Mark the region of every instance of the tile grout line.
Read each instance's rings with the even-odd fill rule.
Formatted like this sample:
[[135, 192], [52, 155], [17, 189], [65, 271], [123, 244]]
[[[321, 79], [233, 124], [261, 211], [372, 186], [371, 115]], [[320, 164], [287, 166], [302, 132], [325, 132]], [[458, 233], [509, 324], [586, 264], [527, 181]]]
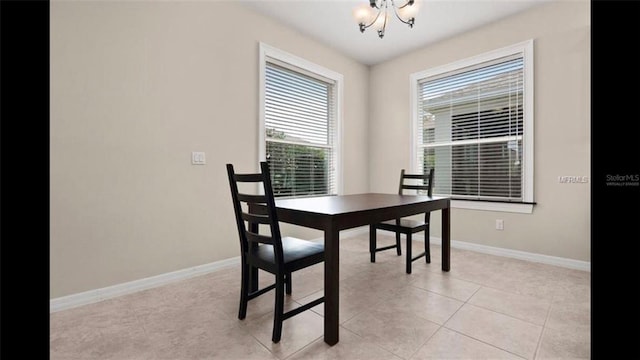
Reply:
[[[463, 333], [454, 329], [446, 327], [446, 323], [453, 318], [458, 311], [465, 305], [477, 306], [468, 302], [469, 300], [482, 289], [482, 286], [476, 290], [469, 298], [447, 321], [441, 326], [447, 329], [455, 332], [483, 343], [492, 347], [509, 353], [524, 359], [527, 359], [520, 355], [506, 349], [504, 349], [495, 345], [474, 337], [468, 334]], [[493, 310], [485, 309], [491, 311]], [[535, 357], [535, 351], [534, 354]], [[516, 319], [518, 318], [513, 318]]]
[[[456, 300], [456, 301], [466, 303], [467, 300], [462, 300], [458, 298], [453, 297], [448, 295], [443, 294], [427, 289], [422, 288], [422, 287], [412, 285], [408, 285], [410, 286], [416, 289], [417, 289], [428, 292], [432, 294], [433, 294], [447, 298], [447, 299]], [[471, 297], [478, 291], [476, 290], [471, 296]], [[479, 290], [482, 286], [479, 286], [481, 287], [477, 289]]]
[[[442, 324], [442, 327], [445, 327], [446, 324], [464, 307], [468, 302], [481, 288], [480, 286], [465, 302], [464, 300], [463, 304]], [[459, 299], [458, 301], [460, 301]]]
[[486, 285], [481, 285], [484, 287], [494, 290], [505, 292], [510, 294], [524, 297], [528, 297], [532, 298], [536, 300], [545, 301], [547, 300], [551, 302], [552, 301], [554, 297], [552, 295], [551, 299], [540, 297], [539, 298], [534, 296], [528, 295], [521, 293], [510, 291], [507, 289], [503, 289], [492, 286]]
[[[504, 313], [478, 305], [467, 302], [483, 287], [485, 287], [493, 290], [502, 291], [510, 294], [524, 297], [528, 297], [532, 298], [536, 300], [544, 300], [541, 298], [536, 298], [532, 296], [514, 292], [509, 291], [502, 289], [489, 286], [457, 277], [452, 275], [452, 278], [474, 284], [480, 286], [464, 303], [468, 303], [471, 305], [475, 306], [491, 311], [516, 319], [524, 321], [533, 325], [539, 326], [543, 326], [545, 325], [536, 324], [524, 319], [518, 318], [509, 314]], [[423, 288], [412, 284], [416, 281], [411, 281], [408, 286], [410, 286], [427, 291], [456, 300], [461, 301], [460, 299], [454, 298], [450, 296], [442, 294]], [[548, 301], [552, 304], [554, 296]], [[546, 325], [546, 317], [544, 323]]]
[[[256, 342], [264, 348], [274, 357], [278, 359], [283, 360], [288, 357], [294, 354], [295, 352], [284, 358], [282, 358], [277, 355], [250, 331], [249, 327], [245, 323], [245, 326], [240, 326], [241, 330], [252, 337]], [[257, 321], [260, 319], [269, 315], [273, 316], [271, 312], [269, 311], [256, 317], [253, 321]], [[296, 300], [290, 299], [290, 301], [300, 305]], [[311, 341], [310, 343], [316, 342], [317, 338]], [[306, 344], [303, 348], [308, 345], [310, 344]], [[283, 322], [283, 327], [285, 325]], [[286, 297], [285, 300], [286, 302]]]
[[[300, 353], [311, 346], [319, 340], [321, 340], [324, 336], [325, 335], [321, 335], [316, 338], [312, 340], [301, 348], [295, 351], [291, 354], [280, 360], [292, 359], [296, 354]], [[272, 353], [273, 355], [277, 357], [276, 355]]]
[[466, 334], [451, 328], [449, 328], [443, 325], [444, 328], [451, 331], [455, 332], [461, 335], [475, 340], [489, 346], [494, 348], [508, 353], [518, 357], [518, 358], [525, 359], [527, 358], [508, 350], [502, 348], [490, 343], [472, 336], [468, 334]]
[[468, 305], [475, 307], [502, 315], [510, 318], [516, 320], [521, 321], [534, 326], [544, 328], [544, 325], [534, 324], [536, 323], [531, 323], [530, 321], [524, 320], [508, 314], [501, 313], [501, 312], [486, 308], [482, 306], [471, 303], [468, 303]]
[[242, 328], [242, 332], [243, 331], [249, 335], [261, 346], [267, 350], [270, 354], [276, 358], [280, 359], [277, 355], [273, 353], [273, 351], [264, 344], [255, 336], [253, 334], [248, 328]]
[[[414, 315], [414, 316], [423, 320], [428, 323], [432, 323], [438, 326], [435, 332], [428, 337], [406, 358], [389, 349], [385, 348], [380, 345], [376, 344], [375, 345], [382, 349], [399, 358], [404, 359], [409, 359], [419, 351], [421, 347], [432, 338], [434, 334], [438, 332], [442, 325], [437, 323], [432, 320], [426, 318], [419, 315]], [[389, 295], [380, 300], [370, 307], [373, 311], [379, 304], [381, 304], [386, 301], [393, 299], [393, 295]], [[364, 339], [366, 338], [353, 330], [343, 325], [340, 325], [345, 329], [359, 337]], [[351, 317], [350, 320], [361, 314], [363, 314], [366, 312], [362, 311], [359, 313]], [[412, 285], [407, 284], [402, 286], [406, 288]], [[427, 290], [419, 289], [425, 291]]]
[[[488, 308], [481, 305], [470, 303], [468, 304], [472, 306], [473, 306], [502, 315], [506, 316], [513, 319], [525, 322], [532, 325], [539, 327], [544, 327], [544, 325], [537, 324], [532, 322], [531, 321], [520, 318], [513, 315], [507, 314], [500, 311]], [[546, 316], [545, 318], [545, 323], [546, 321]]]
[[539, 336], [539, 337], [534, 355], [534, 359], [536, 359], [540, 350], [540, 348], [542, 344], [542, 340], [545, 333], [547, 327], [546, 326], [548, 320], [550, 316], [552, 305], [553, 307], [553, 300], [555, 300], [556, 295], [554, 295], [550, 304], [549, 305], [542, 330]]
[[414, 355], [416, 355], [426, 344], [430, 340], [442, 329], [444, 325], [440, 325], [439, 323], [439, 326], [437, 330], [432, 334], [423, 342], [417, 347], [417, 349], [406, 359], [412, 359]]

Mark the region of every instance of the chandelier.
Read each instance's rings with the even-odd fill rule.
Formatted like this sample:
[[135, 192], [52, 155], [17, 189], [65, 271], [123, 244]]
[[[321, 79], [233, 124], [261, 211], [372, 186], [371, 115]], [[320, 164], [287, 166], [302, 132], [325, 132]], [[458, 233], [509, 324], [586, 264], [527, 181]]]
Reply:
[[[396, 6], [394, 0], [369, 0], [369, 6], [363, 4], [353, 10], [353, 15], [362, 33], [368, 28], [372, 26], [376, 29], [379, 37], [383, 39], [388, 19], [388, 8], [391, 7], [396, 17], [402, 22], [408, 25], [412, 28], [415, 21], [415, 15], [418, 11], [418, 7], [414, 0], [408, 0], [403, 6]], [[375, 9], [377, 9], [377, 14]]]

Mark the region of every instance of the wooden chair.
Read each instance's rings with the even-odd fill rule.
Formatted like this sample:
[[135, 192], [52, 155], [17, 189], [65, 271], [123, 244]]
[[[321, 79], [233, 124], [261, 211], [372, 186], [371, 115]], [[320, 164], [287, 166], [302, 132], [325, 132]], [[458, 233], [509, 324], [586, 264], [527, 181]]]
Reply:
[[[275, 307], [272, 340], [275, 344], [280, 341], [283, 321], [289, 318], [324, 302], [324, 296], [285, 313], [284, 308], [284, 293], [291, 294], [292, 288], [292, 273], [312, 265], [324, 262], [324, 245], [290, 237], [282, 237], [277, 216], [268, 165], [266, 162], [260, 162], [261, 173], [249, 174], [236, 174], [232, 164], [226, 164], [238, 229], [241, 249], [241, 292], [238, 318], [242, 320], [246, 317], [248, 301], [257, 297], [275, 288]], [[262, 289], [251, 290], [249, 275], [252, 267], [264, 270], [275, 275], [275, 283]], [[265, 195], [260, 195], [240, 193], [238, 189], [238, 183], [261, 183]], [[258, 235], [259, 224], [269, 225], [270, 235]]]
[[[381, 223], [370, 225], [370, 261], [374, 264], [376, 252], [395, 248], [399, 257], [401, 253], [400, 235], [405, 233], [406, 239], [406, 274], [412, 273], [412, 262], [422, 257], [425, 257], [426, 263], [430, 263], [429, 229], [430, 213], [426, 212], [424, 221], [418, 221], [404, 218], [387, 221]], [[428, 174], [405, 174], [405, 170], [402, 168], [400, 179], [399, 194], [403, 195], [405, 190], [420, 190], [427, 191], [427, 196], [432, 196], [434, 168], [432, 168]], [[395, 232], [396, 238], [396, 244], [377, 248], [376, 241], [377, 229]], [[412, 234], [416, 233], [424, 230], [424, 237], [425, 251], [413, 258], [412, 256]], [[421, 185], [408, 184], [404, 181], [408, 179], [414, 179], [423, 180]]]

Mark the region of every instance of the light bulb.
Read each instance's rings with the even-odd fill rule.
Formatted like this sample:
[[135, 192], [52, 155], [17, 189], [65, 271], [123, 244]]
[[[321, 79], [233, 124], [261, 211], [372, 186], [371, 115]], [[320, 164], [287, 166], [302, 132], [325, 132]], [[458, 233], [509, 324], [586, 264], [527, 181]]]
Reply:
[[406, 5], [405, 7], [398, 9], [398, 14], [403, 20], [407, 21], [412, 18], [415, 18], [419, 10], [418, 2], [416, 1], [411, 5]]
[[375, 30], [381, 30], [385, 25], [385, 20], [387, 15], [386, 11], [383, 10], [375, 21], [373, 25], [372, 25]]
[[371, 20], [372, 15], [371, 8], [366, 4], [362, 4], [354, 9], [353, 12], [353, 16], [355, 20], [358, 24], [363, 24], [367, 25]]

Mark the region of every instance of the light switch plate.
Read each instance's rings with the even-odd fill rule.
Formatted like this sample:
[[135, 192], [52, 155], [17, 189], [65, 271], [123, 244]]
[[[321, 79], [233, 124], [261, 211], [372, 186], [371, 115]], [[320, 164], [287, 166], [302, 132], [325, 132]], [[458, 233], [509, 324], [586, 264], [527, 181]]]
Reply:
[[192, 152], [192, 164], [195, 165], [202, 165], [206, 164], [205, 152]]

